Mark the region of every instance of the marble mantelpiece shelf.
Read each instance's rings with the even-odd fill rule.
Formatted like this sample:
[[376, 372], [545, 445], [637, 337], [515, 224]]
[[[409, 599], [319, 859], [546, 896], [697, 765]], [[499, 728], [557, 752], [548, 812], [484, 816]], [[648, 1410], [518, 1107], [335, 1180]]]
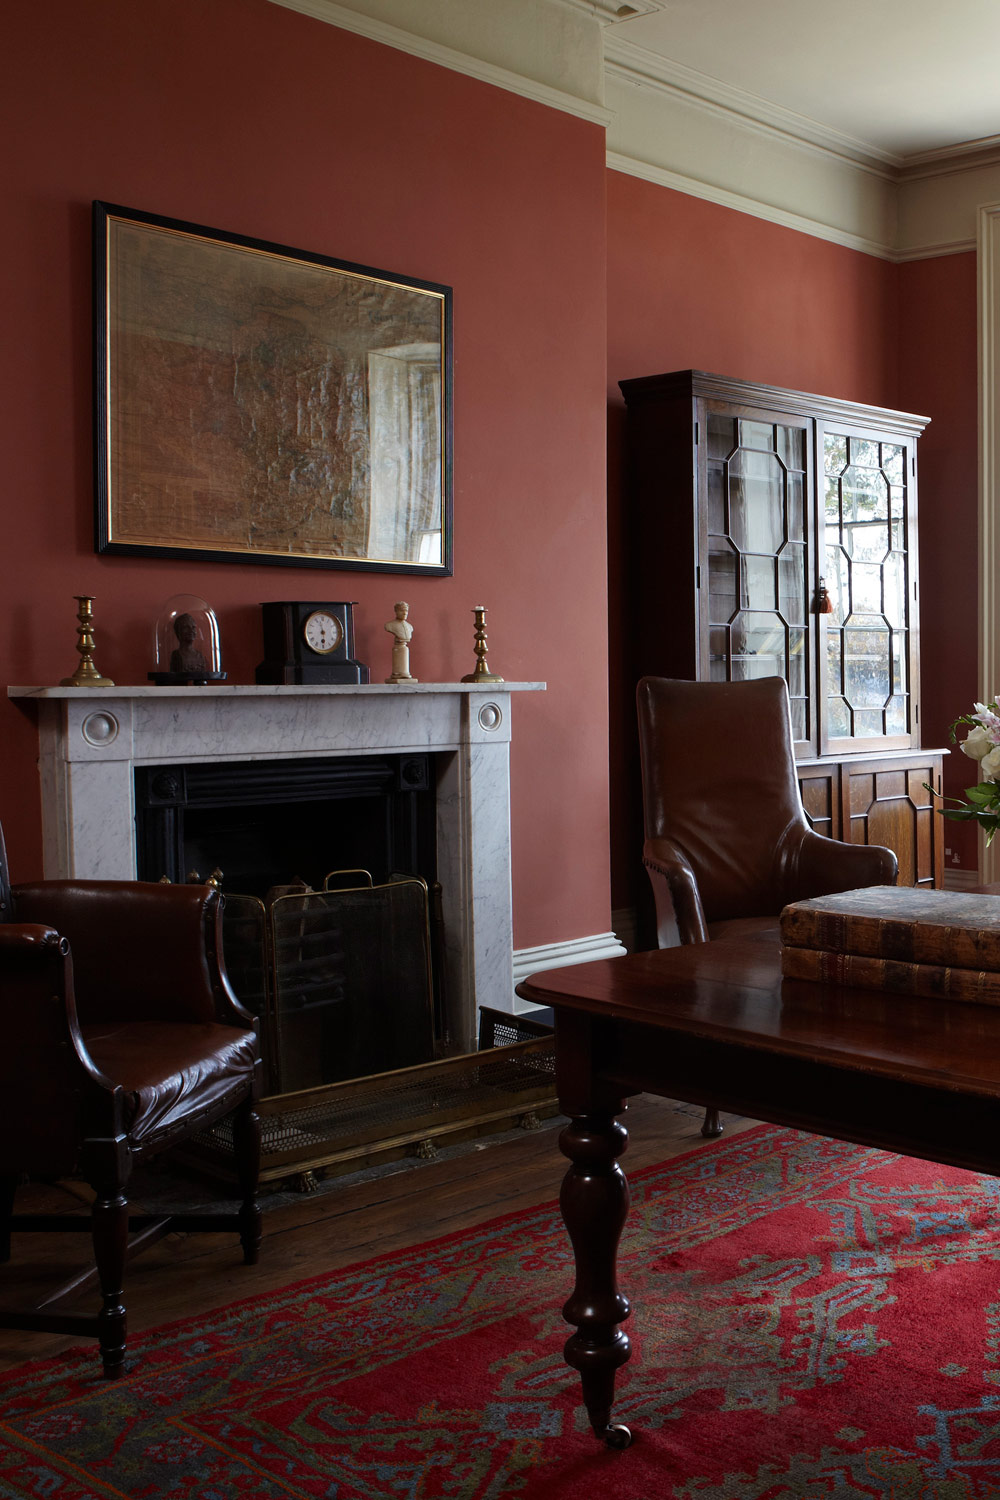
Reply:
[[393, 697], [415, 694], [483, 693], [493, 695], [517, 691], [545, 691], [545, 682], [514, 682], [501, 683], [421, 682], [412, 684], [284, 685], [216, 684], [176, 686], [158, 686], [150, 684], [126, 685], [102, 688], [73, 687], [9, 686], [6, 694], [13, 699], [62, 699], [143, 698], [212, 697], [221, 699], [243, 697], [329, 697], [383, 695]]

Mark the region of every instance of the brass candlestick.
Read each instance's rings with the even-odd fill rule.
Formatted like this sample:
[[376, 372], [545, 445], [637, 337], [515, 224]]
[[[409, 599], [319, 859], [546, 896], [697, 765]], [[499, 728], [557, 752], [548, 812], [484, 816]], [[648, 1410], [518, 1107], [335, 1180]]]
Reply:
[[98, 687], [115, 686], [113, 680], [100, 674], [95, 666], [92, 653], [95, 647], [95, 640], [93, 632], [93, 596], [74, 596], [79, 606], [78, 612], [77, 649], [81, 658], [76, 670], [72, 676], [61, 680], [60, 686], [83, 687]]
[[490, 673], [486, 657], [486, 638], [485, 617], [486, 609], [482, 606], [475, 606], [473, 610], [475, 618], [475, 652], [477, 660], [474, 672], [461, 677], [461, 682], [474, 683], [501, 683], [505, 680], [500, 675]]

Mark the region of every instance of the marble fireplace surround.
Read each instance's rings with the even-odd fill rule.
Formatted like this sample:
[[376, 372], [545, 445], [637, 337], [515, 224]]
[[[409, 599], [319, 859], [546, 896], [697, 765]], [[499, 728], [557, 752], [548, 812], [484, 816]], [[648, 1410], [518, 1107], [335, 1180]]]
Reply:
[[443, 897], [448, 994], [452, 1039], [463, 1051], [474, 1048], [478, 1005], [512, 1009], [514, 976], [511, 904], [509, 763], [513, 693], [544, 690], [544, 682], [483, 685], [442, 683], [319, 687], [218, 685], [200, 687], [8, 688], [8, 695], [38, 714], [45, 878], [134, 879], [136, 874], [134, 769], [138, 766], [416, 752], [433, 752], [437, 769], [437, 858]]

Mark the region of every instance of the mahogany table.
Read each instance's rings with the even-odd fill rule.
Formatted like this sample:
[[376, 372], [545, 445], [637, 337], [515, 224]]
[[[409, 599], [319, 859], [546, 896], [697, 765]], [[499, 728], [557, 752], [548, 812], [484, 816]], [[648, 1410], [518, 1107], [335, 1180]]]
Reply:
[[562, 1112], [571, 1118], [560, 1137], [560, 1148], [570, 1161], [560, 1199], [576, 1262], [576, 1284], [563, 1315], [576, 1330], [564, 1348], [567, 1361], [581, 1376], [584, 1403], [595, 1435], [616, 1448], [632, 1441], [628, 1428], [611, 1420], [616, 1370], [630, 1357], [629, 1339], [620, 1326], [630, 1311], [616, 1281], [617, 1246], [628, 1209], [628, 1186], [618, 1161], [627, 1146], [627, 1131], [618, 1120], [628, 1096], [648, 1092], [939, 1162], [1000, 1175], [1000, 1008], [781, 979], [778, 942], [728, 939], [588, 963], [533, 975], [517, 987], [524, 999], [554, 1008], [558, 1091]]

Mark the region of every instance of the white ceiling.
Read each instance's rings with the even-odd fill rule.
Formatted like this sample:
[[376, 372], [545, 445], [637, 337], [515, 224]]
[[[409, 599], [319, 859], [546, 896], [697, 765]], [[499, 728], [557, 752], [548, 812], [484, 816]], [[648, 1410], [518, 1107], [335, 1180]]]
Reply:
[[[699, 76], [749, 97], [737, 102], [753, 113], [755, 102], [778, 107], [893, 160], [1000, 137], [1000, 0], [839, 0], [835, 5], [826, 0], [635, 0], [648, 14], [618, 17], [607, 33], [611, 49], [620, 38], [657, 55], [693, 93], [699, 92]], [[598, 0], [607, 19], [607, 0]]]

